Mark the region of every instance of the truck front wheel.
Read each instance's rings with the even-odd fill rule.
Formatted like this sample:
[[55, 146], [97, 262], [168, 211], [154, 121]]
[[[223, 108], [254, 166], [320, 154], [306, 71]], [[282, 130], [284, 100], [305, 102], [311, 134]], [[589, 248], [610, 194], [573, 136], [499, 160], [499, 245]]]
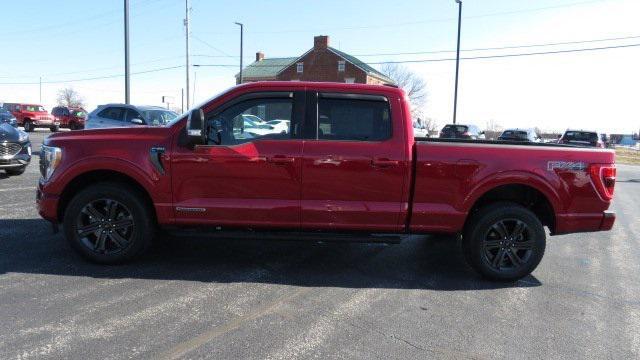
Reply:
[[31, 121], [29, 120], [25, 120], [24, 123], [24, 131], [27, 132], [32, 132], [34, 129], [34, 127]]
[[477, 271], [489, 279], [504, 281], [515, 281], [531, 273], [537, 266], [543, 257], [546, 243], [546, 237], [543, 225], [533, 212], [518, 204], [507, 202], [500, 202], [481, 208], [470, 220], [463, 233], [463, 252], [468, 263]]
[[154, 217], [150, 208], [136, 190], [122, 184], [112, 183], [99, 183], [80, 191], [69, 203], [64, 214], [64, 229], [65, 235], [71, 246], [87, 259], [94, 262], [105, 264], [120, 263], [129, 260], [142, 253], [150, 244], [154, 233], [155, 225]]

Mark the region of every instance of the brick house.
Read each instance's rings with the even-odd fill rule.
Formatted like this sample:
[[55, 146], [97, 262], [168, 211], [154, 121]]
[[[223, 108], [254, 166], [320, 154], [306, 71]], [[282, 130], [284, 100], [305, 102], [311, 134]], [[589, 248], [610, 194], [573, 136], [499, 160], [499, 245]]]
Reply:
[[[298, 57], [276, 58], [265, 58], [264, 53], [260, 52], [256, 53], [256, 58], [254, 62], [243, 69], [243, 82], [250, 82], [270, 80], [295, 81], [339, 82], [352, 83], [377, 84], [395, 84], [393, 80], [355, 57], [329, 46], [329, 36], [315, 36], [314, 41], [314, 47]], [[236, 74], [236, 83], [239, 84], [239, 74]]]

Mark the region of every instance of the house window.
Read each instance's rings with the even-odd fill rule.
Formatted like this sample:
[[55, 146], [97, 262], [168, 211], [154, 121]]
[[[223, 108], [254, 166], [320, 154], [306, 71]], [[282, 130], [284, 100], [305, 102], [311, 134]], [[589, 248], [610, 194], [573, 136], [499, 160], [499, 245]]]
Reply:
[[301, 62], [302, 63], [297, 63], [297, 73], [303, 73], [303, 65], [305, 65]]
[[344, 72], [345, 70], [345, 61], [338, 61], [338, 71], [340, 72]]
[[345, 83], [355, 83], [355, 78], [351, 77], [352, 78], [345, 78]]

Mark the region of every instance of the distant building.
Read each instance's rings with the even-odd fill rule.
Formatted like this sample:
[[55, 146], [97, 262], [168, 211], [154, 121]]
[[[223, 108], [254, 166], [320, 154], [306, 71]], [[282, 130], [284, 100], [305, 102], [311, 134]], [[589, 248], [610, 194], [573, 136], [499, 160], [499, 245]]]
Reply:
[[[311, 81], [374, 84], [395, 84], [395, 82], [377, 70], [353, 56], [329, 46], [329, 36], [315, 36], [314, 41], [314, 47], [298, 57], [276, 58], [266, 58], [263, 52], [256, 53], [255, 61], [243, 69], [243, 82], [250, 82], [271, 80], [292, 81]], [[239, 74], [236, 74], [236, 83], [240, 83]]]

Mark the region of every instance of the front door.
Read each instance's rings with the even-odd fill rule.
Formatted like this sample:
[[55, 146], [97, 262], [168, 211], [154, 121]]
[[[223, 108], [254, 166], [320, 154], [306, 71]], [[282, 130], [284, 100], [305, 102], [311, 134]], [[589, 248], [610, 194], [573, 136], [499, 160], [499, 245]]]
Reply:
[[[176, 223], [183, 224], [207, 224], [215, 226], [298, 229], [300, 224], [300, 201], [302, 142], [298, 133], [300, 118], [294, 114], [301, 113], [298, 108], [305, 106], [303, 97], [287, 92], [262, 92], [242, 96], [204, 115], [206, 122], [207, 144], [191, 148], [177, 144], [172, 156], [172, 177]], [[290, 126], [285, 129], [276, 128], [265, 123], [272, 120], [287, 120]]]
[[[312, 111], [308, 111], [306, 136], [303, 153], [302, 214], [302, 225], [304, 229], [339, 230], [360, 230], [378, 232], [396, 232], [401, 230], [408, 199], [409, 156], [401, 121], [392, 122], [392, 115], [400, 121], [401, 115], [398, 99], [389, 99], [385, 97], [350, 94], [320, 94], [311, 95], [309, 102], [317, 107]], [[309, 125], [314, 127], [309, 132]]]

